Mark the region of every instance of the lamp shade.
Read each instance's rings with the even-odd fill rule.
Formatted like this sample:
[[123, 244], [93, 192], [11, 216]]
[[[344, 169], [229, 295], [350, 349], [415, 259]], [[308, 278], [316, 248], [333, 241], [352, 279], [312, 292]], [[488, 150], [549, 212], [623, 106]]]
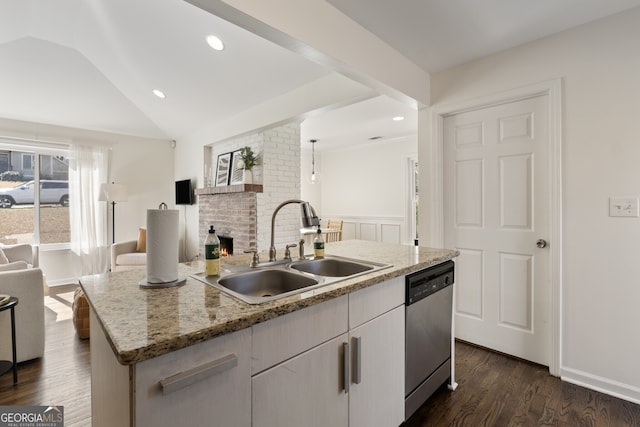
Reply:
[[110, 184], [106, 183], [100, 185], [99, 201], [120, 202], [124, 202], [128, 200], [127, 189], [125, 185], [112, 183]]

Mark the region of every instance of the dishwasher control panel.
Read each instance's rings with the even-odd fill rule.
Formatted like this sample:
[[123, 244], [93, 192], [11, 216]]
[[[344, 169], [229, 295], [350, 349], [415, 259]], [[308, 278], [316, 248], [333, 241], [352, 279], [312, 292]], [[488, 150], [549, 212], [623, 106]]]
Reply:
[[443, 263], [411, 274], [406, 276], [406, 305], [412, 304], [454, 283], [454, 262], [449, 260]]

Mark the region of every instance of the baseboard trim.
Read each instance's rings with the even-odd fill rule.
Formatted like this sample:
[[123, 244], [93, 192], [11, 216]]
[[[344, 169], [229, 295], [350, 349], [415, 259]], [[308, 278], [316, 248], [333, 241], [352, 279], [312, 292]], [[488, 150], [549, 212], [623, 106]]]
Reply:
[[640, 404], [640, 388], [627, 384], [619, 382], [577, 370], [563, 367], [560, 373], [562, 380], [573, 384], [629, 401], [636, 404]]
[[53, 287], [66, 285], [75, 284], [79, 284], [78, 278], [74, 277], [70, 277], [68, 278], [59, 279], [53, 280], [48, 280], [47, 278], [46, 282], [48, 287]]

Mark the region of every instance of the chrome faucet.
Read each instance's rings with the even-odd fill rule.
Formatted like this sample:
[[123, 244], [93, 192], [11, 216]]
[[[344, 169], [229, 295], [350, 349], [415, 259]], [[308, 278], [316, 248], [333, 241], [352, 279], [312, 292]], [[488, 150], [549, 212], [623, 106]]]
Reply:
[[269, 262], [274, 262], [276, 259], [276, 251], [274, 239], [275, 233], [275, 218], [280, 209], [285, 206], [293, 203], [302, 204], [302, 208], [303, 224], [306, 226], [316, 225], [320, 223], [314, 210], [309, 203], [298, 199], [291, 199], [283, 202], [277, 206], [272, 215], [271, 224], [270, 246], [269, 251]]

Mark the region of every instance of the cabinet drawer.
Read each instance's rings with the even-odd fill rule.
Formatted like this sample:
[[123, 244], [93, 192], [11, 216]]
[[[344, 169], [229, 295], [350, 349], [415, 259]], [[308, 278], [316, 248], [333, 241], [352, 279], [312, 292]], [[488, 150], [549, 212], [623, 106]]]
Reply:
[[366, 288], [353, 293], [349, 294], [349, 328], [352, 329], [394, 308], [404, 304], [405, 300], [405, 276], [400, 276]]
[[145, 361], [135, 365], [134, 378], [135, 426], [184, 425], [209, 425], [214, 419], [217, 426], [250, 426], [251, 385], [249, 353], [250, 355], [251, 329], [245, 329]]
[[288, 314], [279, 317], [253, 326], [252, 347], [252, 376], [279, 363], [346, 332], [348, 327], [348, 295], [344, 296]]

